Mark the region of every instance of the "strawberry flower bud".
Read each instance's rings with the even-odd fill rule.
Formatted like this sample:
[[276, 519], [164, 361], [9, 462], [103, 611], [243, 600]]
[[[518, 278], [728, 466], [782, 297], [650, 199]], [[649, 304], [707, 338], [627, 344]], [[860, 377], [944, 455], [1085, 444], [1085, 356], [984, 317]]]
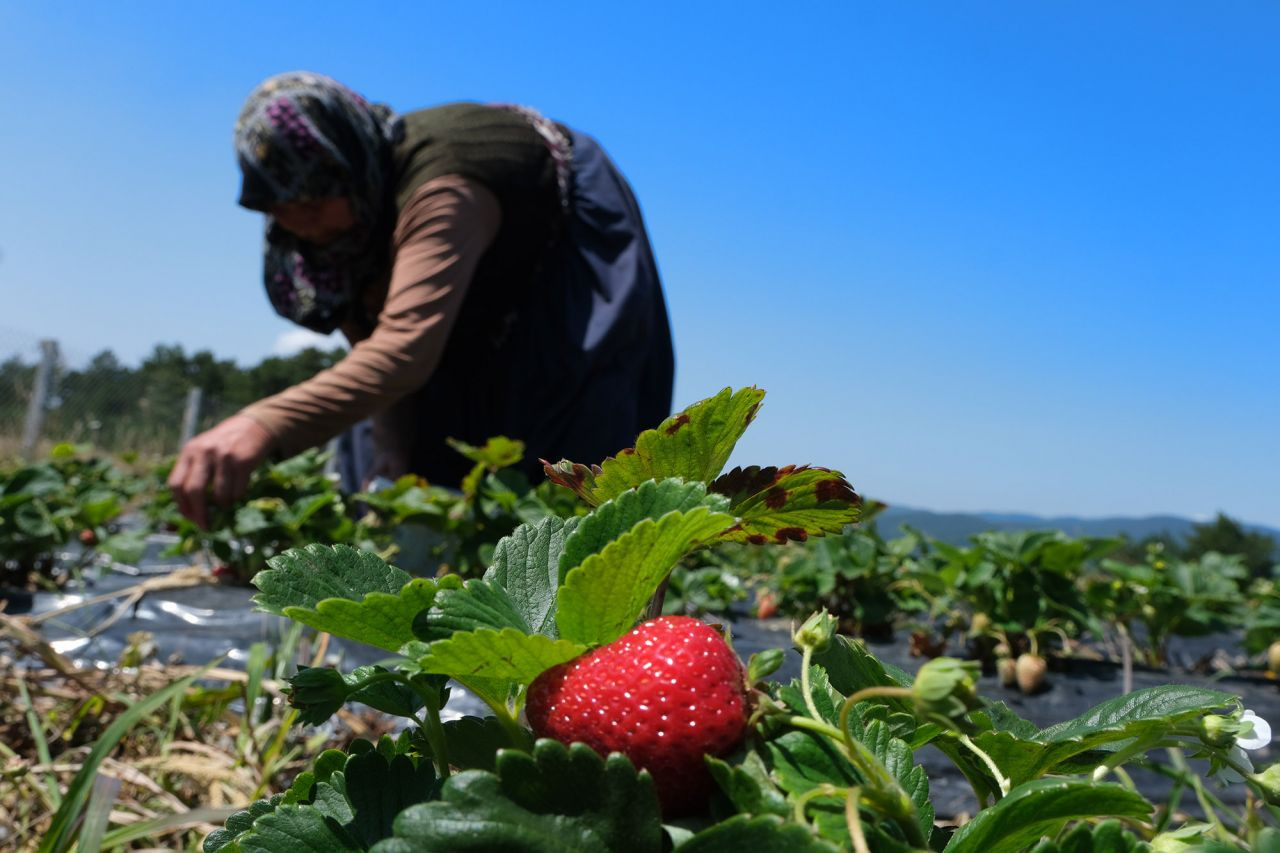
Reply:
[[921, 668], [912, 687], [912, 694], [917, 714], [921, 717], [949, 729], [967, 730], [972, 724], [965, 719], [966, 712], [983, 707], [976, 691], [976, 683], [979, 673], [979, 663], [975, 661], [968, 662], [946, 657], [934, 659]]
[[322, 723], [339, 710], [347, 699], [351, 689], [337, 670], [325, 667], [300, 667], [298, 672], [289, 680], [288, 696], [290, 705], [299, 711], [299, 717], [302, 722], [313, 725]]
[[1250, 775], [1249, 779], [1259, 789], [1267, 803], [1273, 806], [1280, 806], [1280, 764], [1275, 764], [1262, 771]]
[[1218, 748], [1228, 748], [1235, 744], [1237, 734], [1240, 728], [1236, 721], [1230, 717], [1219, 715], [1208, 715], [1198, 723], [1198, 733], [1202, 741], [1208, 746]]
[[795, 645], [802, 649], [808, 649], [814, 652], [821, 652], [829, 646], [839, 621], [824, 608], [820, 613], [813, 614], [793, 634], [792, 638]]
[[1209, 747], [1226, 751], [1226, 759], [1219, 772], [1219, 778], [1228, 783], [1245, 781], [1242, 772], [1252, 771], [1253, 766], [1247, 750], [1256, 750], [1268, 746], [1271, 741], [1271, 729], [1268, 723], [1251, 710], [1246, 710], [1238, 716], [1208, 715], [1197, 724], [1197, 732], [1201, 740]]

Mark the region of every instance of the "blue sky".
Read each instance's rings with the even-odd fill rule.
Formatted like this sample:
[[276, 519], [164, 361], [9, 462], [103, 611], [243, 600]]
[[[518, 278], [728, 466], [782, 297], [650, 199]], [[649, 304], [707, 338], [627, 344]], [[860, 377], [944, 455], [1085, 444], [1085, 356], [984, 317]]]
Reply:
[[261, 293], [258, 218], [237, 208], [231, 127], [245, 94], [265, 76], [299, 67], [324, 72], [402, 111], [456, 99], [525, 102], [599, 137], [632, 181], [647, 216], [667, 288], [678, 349], [677, 403], [689, 403], [727, 385], [760, 384], [770, 396], [734, 461], [821, 463], [842, 469], [862, 493], [905, 506], [1089, 514], [1228, 514], [1280, 527], [1280, 344], [1280, 50], [1280, 5], [1270, 2], [791, 4], [418, 3], [205, 4], [28, 2], [0, 4], [0, 323], [0, 352], [55, 335], [74, 359], [108, 347], [134, 361], [162, 341], [252, 362], [292, 339]]

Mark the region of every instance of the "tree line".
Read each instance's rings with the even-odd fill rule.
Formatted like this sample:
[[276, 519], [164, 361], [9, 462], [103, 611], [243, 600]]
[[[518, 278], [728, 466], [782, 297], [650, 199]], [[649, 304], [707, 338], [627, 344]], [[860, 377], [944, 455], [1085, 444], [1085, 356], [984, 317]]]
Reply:
[[[273, 394], [310, 377], [340, 360], [346, 351], [309, 348], [289, 356], [271, 356], [246, 368], [206, 350], [188, 353], [181, 346], [160, 344], [134, 368], [122, 363], [110, 349], [100, 352], [82, 367], [60, 366], [55, 375], [47, 405], [43, 439], [91, 444], [104, 450], [167, 453], [176, 451], [184, 405], [190, 388], [203, 389], [201, 428], [205, 428], [254, 401]], [[15, 438], [21, 434], [35, 383], [37, 365], [15, 356], [0, 363], [0, 437]]]

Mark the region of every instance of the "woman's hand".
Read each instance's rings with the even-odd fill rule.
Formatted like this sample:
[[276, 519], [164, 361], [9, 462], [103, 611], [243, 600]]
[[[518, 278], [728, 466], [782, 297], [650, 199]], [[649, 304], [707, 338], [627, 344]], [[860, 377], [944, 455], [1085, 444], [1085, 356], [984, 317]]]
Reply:
[[236, 415], [193, 438], [184, 446], [167, 481], [180, 511], [203, 529], [208, 529], [207, 489], [212, 486], [212, 498], [219, 506], [226, 506], [244, 494], [251, 474], [269, 452], [272, 438], [263, 426], [248, 416]]

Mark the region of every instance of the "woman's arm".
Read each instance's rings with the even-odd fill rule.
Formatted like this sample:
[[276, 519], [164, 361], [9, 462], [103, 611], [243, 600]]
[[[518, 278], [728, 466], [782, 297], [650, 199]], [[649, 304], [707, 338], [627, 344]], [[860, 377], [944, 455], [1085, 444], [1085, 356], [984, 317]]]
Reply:
[[357, 343], [339, 364], [292, 388], [247, 407], [242, 413], [259, 422], [272, 436], [278, 449], [288, 454], [322, 442], [422, 386], [435, 369], [477, 263], [496, 235], [501, 213], [496, 198], [484, 187], [454, 175], [428, 182], [405, 209], [397, 225], [394, 264], [386, 301], [371, 336]]
[[387, 296], [371, 336], [356, 343], [343, 361], [300, 384], [252, 405], [213, 429], [194, 438], [183, 449], [169, 481], [182, 512], [203, 525], [205, 518], [205, 488], [214, 483], [216, 500], [223, 504], [242, 495], [250, 471], [272, 450], [288, 455], [325, 441], [360, 420], [382, 410], [425, 383], [435, 369], [478, 262], [495, 237], [502, 217], [497, 197], [477, 183], [458, 176], [445, 176], [424, 184], [400, 214], [394, 236], [394, 259]]

